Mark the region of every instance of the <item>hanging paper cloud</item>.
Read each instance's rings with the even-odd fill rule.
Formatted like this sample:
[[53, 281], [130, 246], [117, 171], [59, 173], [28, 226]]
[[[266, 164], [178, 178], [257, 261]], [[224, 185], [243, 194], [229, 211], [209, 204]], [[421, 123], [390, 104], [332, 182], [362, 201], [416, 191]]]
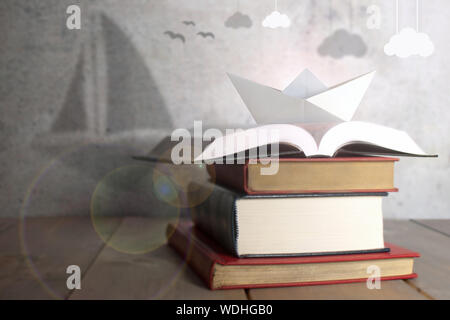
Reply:
[[226, 20], [224, 24], [226, 27], [235, 29], [242, 28], [250, 28], [252, 25], [252, 21], [248, 15], [243, 14], [240, 12], [236, 12]]
[[265, 17], [265, 18], [262, 22], [262, 26], [274, 29], [279, 27], [286, 28], [290, 26], [290, 21], [289, 17], [285, 14], [281, 14], [281, 13], [277, 11], [273, 11], [272, 13]]
[[389, 56], [396, 55], [397, 57], [404, 58], [414, 55], [418, 55], [424, 57], [428, 57], [433, 53], [434, 49], [434, 45], [428, 35], [424, 33], [418, 32], [410, 27], [404, 28], [398, 33], [392, 36], [389, 41], [384, 47], [384, 52]]
[[361, 57], [365, 55], [367, 51], [367, 47], [365, 43], [361, 37], [357, 34], [352, 33], [344, 29], [338, 29], [332, 34], [324, 39], [318, 48], [318, 53], [322, 56], [330, 56], [333, 58], [338, 59], [342, 58], [346, 56], [350, 56]]

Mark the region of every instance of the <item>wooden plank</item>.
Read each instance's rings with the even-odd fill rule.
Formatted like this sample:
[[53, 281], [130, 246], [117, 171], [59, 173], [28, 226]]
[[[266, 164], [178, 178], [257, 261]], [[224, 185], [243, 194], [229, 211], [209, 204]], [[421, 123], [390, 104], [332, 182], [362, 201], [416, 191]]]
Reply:
[[170, 248], [165, 243], [165, 239], [161, 239], [161, 234], [165, 234], [167, 220], [163, 219], [131, 217], [127, 217], [112, 238], [109, 246], [105, 247], [83, 280], [81, 290], [75, 290], [69, 299], [203, 299], [247, 299], [244, 290], [233, 290], [211, 291], [205, 285], [190, 269], [183, 260]]
[[416, 279], [408, 280], [410, 284], [414, 286], [425, 294], [437, 299], [450, 299], [450, 238], [442, 234], [410, 221], [394, 220], [387, 220], [384, 224], [384, 228], [385, 240], [405, 247], [411, 250], [418, 251], [422, 256], [415, 260], [415, 271], [420, 276]]
[[[86, 271], [100, 251], [104, 244], [93, 228], [89, 217], [54, 217], [50, 218], [27, 218], [24, 225], [18, 218], [0, 225], [0, 284], [0, 299], [62, 299], [68, 296], [70, 291], [66, 285], [67, 276], [66, 271], [67, 266], [74, 264], [80, 266], [82, 273]], [[109, 227], [111, 233], [119, 226], [120, 218], [109, 219], [104, 229], [105, 235]]]
[[0, 218], [0, 253], [6, 254], [7, 253], [14, 253], [20, 251], [20, 248], [18, 240], [18, 220], [14, 218]]
[[396, 280], [392, 281], [381, 281], [381, 289], [368, 289], [365, 282], [361, 283], [340, 284], [328, 285], [322, 285], [298, 287], [274, 288], [254, 289], [250, 289], [249, 294], [249, 298], [253, 300], [265, 300], [263, 299], [274, 300], [280, 299], [287, 300], [329, 300], [358, 299], [365, 300], [369, 299], [374, 300], [384, 299], [389, 300], [407, 299], [418, 300], [422, 300], [427, 299], [416, 290], [412, 288], [402, 280]]
[[[438, 297], [445, 296], [445, 290], [433, 290], [433, 286], [439, 286], [439, 280], [430, 277], [429, 268], [430, 260], [427, 247], [429, 243], [434, 243], [439, 237], [422, 227], [407, 221], [385, 221], [385, 237], [386, 241], [390, 241], [413, 250], [416, 250], [422, 253], [422, 258], [416, 259], [415, 269], [419, 274], [419, 279], [408, 280], [408, 283], [401, 281], [394, 281], [382, 282], [382, 290], [367, 290], [365, 283], [353, 284], [346, 284], [327, 286], [317, 286], [290, 288], [250, 290], [249, 297], [255, 299], [277, 299], [285, 299], [290, 296], [294, 299], [376, 299], [402, 299], [402, 295], [406, 299], [412, 299], [428, 297], [433, 292], [436, 296], [436, 291], [444, 291]], [[446, 269], [448, 270], [449, 263], [445, 262], [442, 266], [441, 275], [444, 275]], [[417, 233], [420, 239], [409, 240]], [[434, 268], [439, 268], [439, 264], [433, 263]], [[448, 253], [440, 251], [441, 253], [448, 256]], [[418, 290], [414, 290], [414, 286], [417, 286]], [[417, 293], [422, 290], [422, 294]]]
[[50, 297], [33, 277], [21, 252], [19, 238], [19, 220], [11, 218], [2, 218], [0, 221], [0, 299], [33, 298], [39, 298], [44, 299]]
[[[402, 299], [402, 294], [405, 299], [424, 297], [430, 298], [445, 299], [450, 299], [450, 249], [450, 239], [445, 235], [411, 221], [397, 220], [385, 220], [384, 225], [385, 240], [389, 241], [420, 253], [421, 257], [415, 260], [415, 270], [420, 276], [416, 279], [404, 281], [390, 281], [382, 283], [382, 290], [367, 290], [364, 284], [351, 284], [327, 286], [269, 289], [250, 290], [249, 294], [250, 298], [259, 299], [286, 298], [290, 296], [294, 299], [316, 298], [323, 299], [355, 298], [360, 299], [374, 299], [381, 297], [388, 299]], [[436, 228], [441, 225], [438, 230], [445, 233], [447, 222], [434, 222], [432, 226]]]
[[412, 220], [412, 222], [419, 224], [425, 227], [427, 227], [437, 232], [439, 232], [449, 237], [450, 237], [450, 219], [445, 220], [443, 219], [428, 219], [426, 220]]
[[[21, 251], [18, 219], [0, 219], [0, 299], [23, 299], [65, 297], [69, 292], [65, 286], [67, 275], [64, 269], [70, 264], [79, 264], [83, 273], [82, 290], [74, 292], [72, 298], [116, 298], [227, 299], [245, 299], [244, 290], [210, 291], [170, 248], [164, 245], [145, 254], [131, 254], [117, 251], [109, 247], [105, 248], [89, 270], [89, 265], [95, 258], [102, 247], [103, 243], [93, 229], [89, 218], [31, 218], [27, 219], [24, 233], [28, 250], [28, 255]], [[254, 299], [352, 299], [396, 299], [400, 298], [411, 299], [423, 298], [428, 295], [434, 298], [450, 298], [450, 281], [448, 277], [450, 264], [449, 249], [450, 241], [447, 236], [413, 222], [403, 221], [385, 221], [385, 239], [421, 253], [422, 257], [416, 260], [415, 269], [420, 278], [408, 281], [409, 285], [401, 281], [392, 281], [382, 282], [382, 290], [368, 290], [364, 283], [290, 288], [258, 289], [250, 289], [250, 297]], [[118, 243], [125, 243], [130, 234], [136, 238], [136, 230], [161, 233], [163, 226], [151, 219], [129, 218], [113, 239]], [[440, 221], [428, 226], [444, 232], [445, 222]], [[120, 221], [112, 219], [111, 235]], [[33, 269], [27, 263], [27, 256], [35, 264]], [[135, 240], [127, 242], [132, 245]], [[138, 243], [143, 240], [138, 238]]]

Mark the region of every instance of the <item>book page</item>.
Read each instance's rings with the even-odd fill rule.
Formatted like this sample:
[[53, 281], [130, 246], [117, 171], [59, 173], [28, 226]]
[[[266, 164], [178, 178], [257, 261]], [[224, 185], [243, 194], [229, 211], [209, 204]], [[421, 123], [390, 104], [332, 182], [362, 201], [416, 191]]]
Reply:
[[[340, 149], [351, 144], [359, 144], [358, 153], [372, 153], [374, 145], [384, 149], [384, 154], [400, 155], [402, 154], [418, 156], [432, 156], [425, 153], [413, 140], [406, 132], [371, 123], [356, 121], [339, 124], [330, 129], [322, 138], [319, 148], [318, 153], [325, 155], [332, 156]], [[367, 150], [364, 150], [364, 144], [368, 145]]]
[[323, 137], [330, 129], [334, 127], [341, 122], [318, 122], [316, 123], [303, 123], [295, 124], [295, 125], [304, 129], [309, 132], [314, 139], [316, 143], [317, 146], [319, 146], [321, 141]]

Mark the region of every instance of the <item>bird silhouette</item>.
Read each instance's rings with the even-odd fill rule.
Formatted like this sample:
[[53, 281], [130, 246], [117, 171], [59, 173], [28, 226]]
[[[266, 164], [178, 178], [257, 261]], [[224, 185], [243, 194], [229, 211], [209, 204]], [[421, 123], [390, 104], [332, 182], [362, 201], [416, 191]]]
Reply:
[[211, 32], [198, 32], [197, 35], [199, 35], [203, 37], [203, 38], [212, 37], [210, 38], [215, 39], [215, 37], [213, 33]]
[[195, 26], [196, 25], [194, 21], [182, 21], [182, 23], [186, 25], [190, 25]]
[[185, 38], [182, 34], [167, 30], [163, 33], [167, 35], [172, 39], [180, 39], [184, 44], [185, 42]]

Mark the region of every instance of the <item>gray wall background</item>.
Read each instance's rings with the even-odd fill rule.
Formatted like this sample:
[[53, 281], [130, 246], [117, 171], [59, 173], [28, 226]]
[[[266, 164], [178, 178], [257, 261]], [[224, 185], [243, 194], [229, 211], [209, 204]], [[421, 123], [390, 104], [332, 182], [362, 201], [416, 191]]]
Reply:
[[[304, 68], [309, 68], [327, 84], [331, 85], [374, 69], [378, 71], [354, 119], [370, 121], [407, 131], [427, 152], [440, 154], [438, 159], [403, 158], [396, 165], [396, 184], [401, 192], [391, 194], [384, 202], [385, 216], [393, 218], [450, 218], [449, 60], [450, 2], [443, 0], [421, 1], [421, 30], [429, 34], [435, 46], [435, 53], [428, 58], [414, 57], [403, 59], [385, 56], [383, 47], [395, 30], [395, 1], [368, 0], [278, 1], [279, 11], [289, 14], [292, 24], [290, 28], [273, 30], [261, 27], [261, 20], [275, 8], [272, 0], [212, 1], [208, 0], [173, 1], [133, 0], [84, 1], [44, 0], [36, 1], [6, 0], [0, 1], [0, 194], [1, 216], [36, 215], [87, 215], [95, 187], [118, 169], [135, 165], [129, 155], [146, 153], [166, 134], [178, 127], [191, 128], [194, 120], [203, 120], [205, 125], [232, 127], [251, 124], [253, 120], [226, 76], [226, 72], [231, 72], [277, 88], [283, 88]], [[149, 192], [153, 184], [134, 181], [112, 184], [121, 190], [121, 204], [104, 209], [107, 214], [160, 214], [179, 210], [160, 200], [155, 192]], [[415, 1], [400, 0], [400, 27], [415, 26]], [[71, 4], [81, 5], [82, 30], [67, 30], [66, 25], [66, 7]], [[381, 29], [368, 30], [366, 7], [376, 3], [381, 9]], [[163, 34], [168, 30], [183, 34], [185, 42]], [[224, 23], [237, 11], [247, 16], [230, 23]], [[214, 32], [214, 39], [197, 36], [198, 31]], [[142, 180], [152, 180], [151, 170], [137, 175]], [[106, 199], [118, 197], [111, 192], [100, 195]], [[182, 24], [184, 20], [195, 20], [195, 27]]]

